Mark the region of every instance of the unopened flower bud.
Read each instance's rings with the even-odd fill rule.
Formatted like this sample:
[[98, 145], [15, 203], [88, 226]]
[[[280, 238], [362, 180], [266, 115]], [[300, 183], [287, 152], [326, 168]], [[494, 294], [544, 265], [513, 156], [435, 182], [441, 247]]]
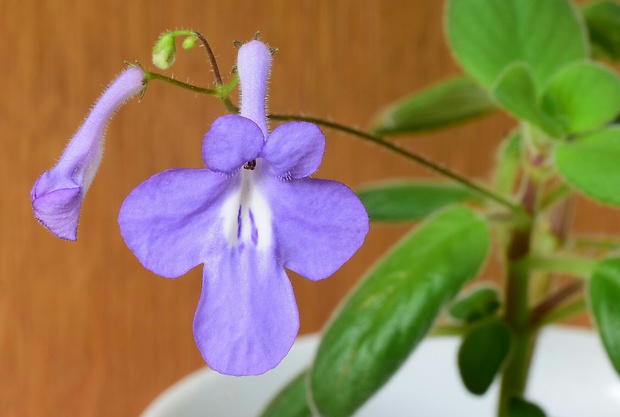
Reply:
[[153, 64], [162, 70], [166, 69], [171, 66], [175, 59], [176, 48], [175, 47], [175, 40], [173, 35], [169, 33], [164, 33], [159, 39], [154, 46], [153, 50], [152, 59]]
[[182, 44], [183, 49], [187, 50], [191, 49], [196, 45], [197, 37], [193, 36], [188, 36], [190, 37], [185, 38]]

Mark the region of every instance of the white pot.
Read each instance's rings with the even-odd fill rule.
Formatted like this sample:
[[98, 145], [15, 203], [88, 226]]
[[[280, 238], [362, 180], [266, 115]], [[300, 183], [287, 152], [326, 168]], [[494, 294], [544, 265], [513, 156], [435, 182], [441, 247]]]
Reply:
[[[541, 334], [533, 362], [527, 397], [542, 406], [550, 417], [620, 417], [620, 380], [613, 370], [596, 335], [586, 330], [563, 327], [545, 329]], [[494, 417], [497, 392], [497, 383], [482, 397], [474, 396], [465, 391], [459, 377], [455, 361], [460, 339], [453, 337], [438, 337], [425, 340], [394, 377], [356, 413], [355, 417], [376, 417], [380, 416], [401, 417], [419, 416], [424, 417]], [[299, 338], [285, 360], [275, 369], [261, 376], [243, 378], [224, 376], [206, 369], [198, 370], [175, 384], [163, 393], [148, 407], [141, 417], [256, 417], [278, 391], [293, 377], [310, 364], [319, 341], [317, 334]]]

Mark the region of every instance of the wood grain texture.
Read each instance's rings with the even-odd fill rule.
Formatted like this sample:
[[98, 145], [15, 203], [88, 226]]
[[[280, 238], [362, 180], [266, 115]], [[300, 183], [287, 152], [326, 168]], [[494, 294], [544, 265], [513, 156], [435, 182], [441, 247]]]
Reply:
[[[259, 29], [265, 41], [279, 48], [272, 72], [269, 107], [277, 113], [301, 113], [334, 120], [363, 128], [379, 108], [407, 93], [459, 71], [449, 55], [442, 32], [442, 2], [425, 0], [303, 0], [153, 1], [3, 0], [0, 4], [0, 186], [0, 415], [5, 417], [54, 416], [136, 416], [162, 389], [204, 364], [193, 340], [191, 325], [200, 290], [200, 267], [177, 280], [166, 280], [144, 270], [120, 238], [116, 218], [123, 199], [137, 184], [159, 171], [173, 167], [201, 167], [201, 140], [210, 123], [225, 111], [217, 101], [153, 82], [142, 102], [130, 101], [109, 125], [103, 163], [84, 204], [77, 244], [58, 240], [36, 223], [31, 213], [29, 191], [36, 178], [52, 165], [106, 83], [122, 70], [125, 59], [150, 65], [150, 48], [161, 30], [185, 27], [198, 29], [210, 40], [224, 72], [234, 64], [233, 39], [247, 40]], [[471, 124], [401, 142], [406, 146], [472, 177], [485, 178], [492, 168], [494, 148], [514, 123], [505, 116], [496, 115]], [[319, 330], [342, 297], [364, 271], [407, 227], [373, 227], [363, 249], [336, 274], [324, 282], [314, 283], [292, 276], [300, 310], [302, 333]], [[396, 177], [419, 177], [431, 174], [376, 147], [329, 130], [325, 160], [317, 176], [336, 179], [354, 187], [368, 181]], [[180, 53], [172, 72], [180, 79], [207, 86], [213, 80], [202, 49]], [[592, 204], [580, 203], [578, 228], [602, 233], [619, 232], [620, 216]]]

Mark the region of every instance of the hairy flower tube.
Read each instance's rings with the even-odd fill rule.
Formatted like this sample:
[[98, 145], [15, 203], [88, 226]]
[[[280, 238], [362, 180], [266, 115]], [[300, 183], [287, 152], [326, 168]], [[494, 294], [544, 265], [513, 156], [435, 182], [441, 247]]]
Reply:
[[128, 246], [146, 268], [164, 277], [179, 277], [198, 264], [204, 264], [202, 290], [193, 325], [197, 346], [211, 368], [221, 373], [235, 375], [257, 375], [272, 369], [286, 356], [298, 332], [299, 316], [291, 284], [283, 268], [288, 268], [311, 280], [326, 279], [348, 260], [362, 244], [368, 230], [368, 216], [361, 202], [349, 188], [338, 182], [309, 178], [319, 167], [325, 147], [324, 136], [316, 124], [293, 122], [280, 125], [269, 134], [265, 114], [266, 91], [272, 56], [266, 45], [258, 41], [252, 41], [240, 47], [237, 66], [241, 85], [241, 113], [218, 118], [205, 135], [202, 152], [207, 169], [173, 169], [155, 175], [133, 190], [122, 205], [119, 216], [120, 231]]
[[103, 150], [103, 138], [106, 125], [114, 113], [125, 101], [139, 93], [144, 87], [144, 74], [140, 68], [130, 67], [112, 82], [97, 102], [84, 122], [67, 146], [57, 164], [50, 170], [43, 173], [36, 182], [31, 191], [31, 199], [35, 217], [58, 238], [76, 241], [79, 216], [83, 199], [92, 182], [101, 161]]

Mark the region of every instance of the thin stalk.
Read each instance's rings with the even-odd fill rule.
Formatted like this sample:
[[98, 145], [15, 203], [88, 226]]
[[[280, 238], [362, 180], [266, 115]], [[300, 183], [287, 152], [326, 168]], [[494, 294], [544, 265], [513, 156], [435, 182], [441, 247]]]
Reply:
[[204, 36], [200, 33], [192, 30], [173, 30], [175, 31], [166, 32], [165, 35], [175, 37], [182, 36], [195, 37], [199, 39], [203, 45], [208, 56], [214, 75], [217, 85], [223, 85], [221, 74], [219, 70], [215, 56], [208, 42]]
[[562, 200], [571, 195], [572, 191], [570, 187], [565, 184], [561, 184], [552, 190], [546, 195], [542, 199], [540, 205], [540, 211], [543, 212], [561, 202]]
[[206, 39], [201, 33], [197, 32], [193, 32], [195, 36], [197, 36], [203, 44], [209, 58], [210, 62], [216, 81], [216, 85], [223, 85], [221, 74], [219, 70], [215, 56], [209, 44]]
[[[341, 124], [317, 118], [292, 115], [271, 114], [267, 116], [270, 120], [289, 121], [305, 121], [343, 132], [358, 137], [376, 144], [392, 151], [437, 173], [454, 181], [511, 210], [518, 213], [523, 213], [523, 209], [518, 205], [510, 201], [504, 197], [480, 185], [421, 156], [408, 151], [378, 136]], [[210, 95], [220, 98], [229, 112], [235, 113], [239, 110], [230, 100], [228, 96], [224, 97], [220, 96], [221, 90], [208, 89], [194, 86], [190, 84], [184, 83], [161, 74], [149, 72], [144, 70], [147, 80], [154, 79], [166, 82], [172, 85], [198, 93]]]
[[468, 326], [456, 325], [437, 325], [432, 329], [430, 333], [428, 333], [428, 337], [454, 336], [460, 336], [466, 333], [468, 329]]
[[287, 121], [304, 121], [327, 127], [336, 130], [358, 137], [376, 144], [390, 150], [443, 176], [451, 179], [497, 203], [508, 208], [513, 211], [519, 212], [523, 211], [521, 207], [498, 194], [485, 188], [454, 172], [442, 167], [435, 163], [421, 156], [408, 151], [378, 136], [341, 124], [317, 118], [292, 115], [271, 114], [267, 116], [272, 120]]
[[219, 97], [219, 92], [215, 89], [204, 88], [185, 83], [170, 77], [157, 73], [148, 71], [143, 69], [145, 79], [147, 83], [154, 80], [162, 81], [174, 86], [191, 91], [195, 93], [204, 94], [216, 97]]
[[569, 300], [582, 291], [584, 287], [583, 281], [574, 281], [549, 296], [540, 303], [531, 311], [530, 322], [533, 327], [540, 327], [542, 322], [544, 322], [548, 316], [560, 306], [565, 304]]
[[603, 236], [599, 237], [595, 236], [584, 236], [578, 237], [569, 240], [568, 245], [571, 249], [578, 250], [592, 250], [592, 249], [604, 251], [615, 251], [620, 250], [620, 241], [607, 236]]
[[595, 259], [585, 258], [563, 257], [544, 257], [531, 255], [519, 261], [519, 266], [530, 271], [544, 271], [560, 273], [566, 273], [580, 277], [589, 277], [596, 266], [597, 262]]
[[547, 314], [541, 318], [537, 324], [539, 328], [549, 324], [559, 321], [564, 320], [582, 312], [587, 306], [587, 304], [584, 298], [580, 298], [573, 301], [564, 304], [551, 311]]

